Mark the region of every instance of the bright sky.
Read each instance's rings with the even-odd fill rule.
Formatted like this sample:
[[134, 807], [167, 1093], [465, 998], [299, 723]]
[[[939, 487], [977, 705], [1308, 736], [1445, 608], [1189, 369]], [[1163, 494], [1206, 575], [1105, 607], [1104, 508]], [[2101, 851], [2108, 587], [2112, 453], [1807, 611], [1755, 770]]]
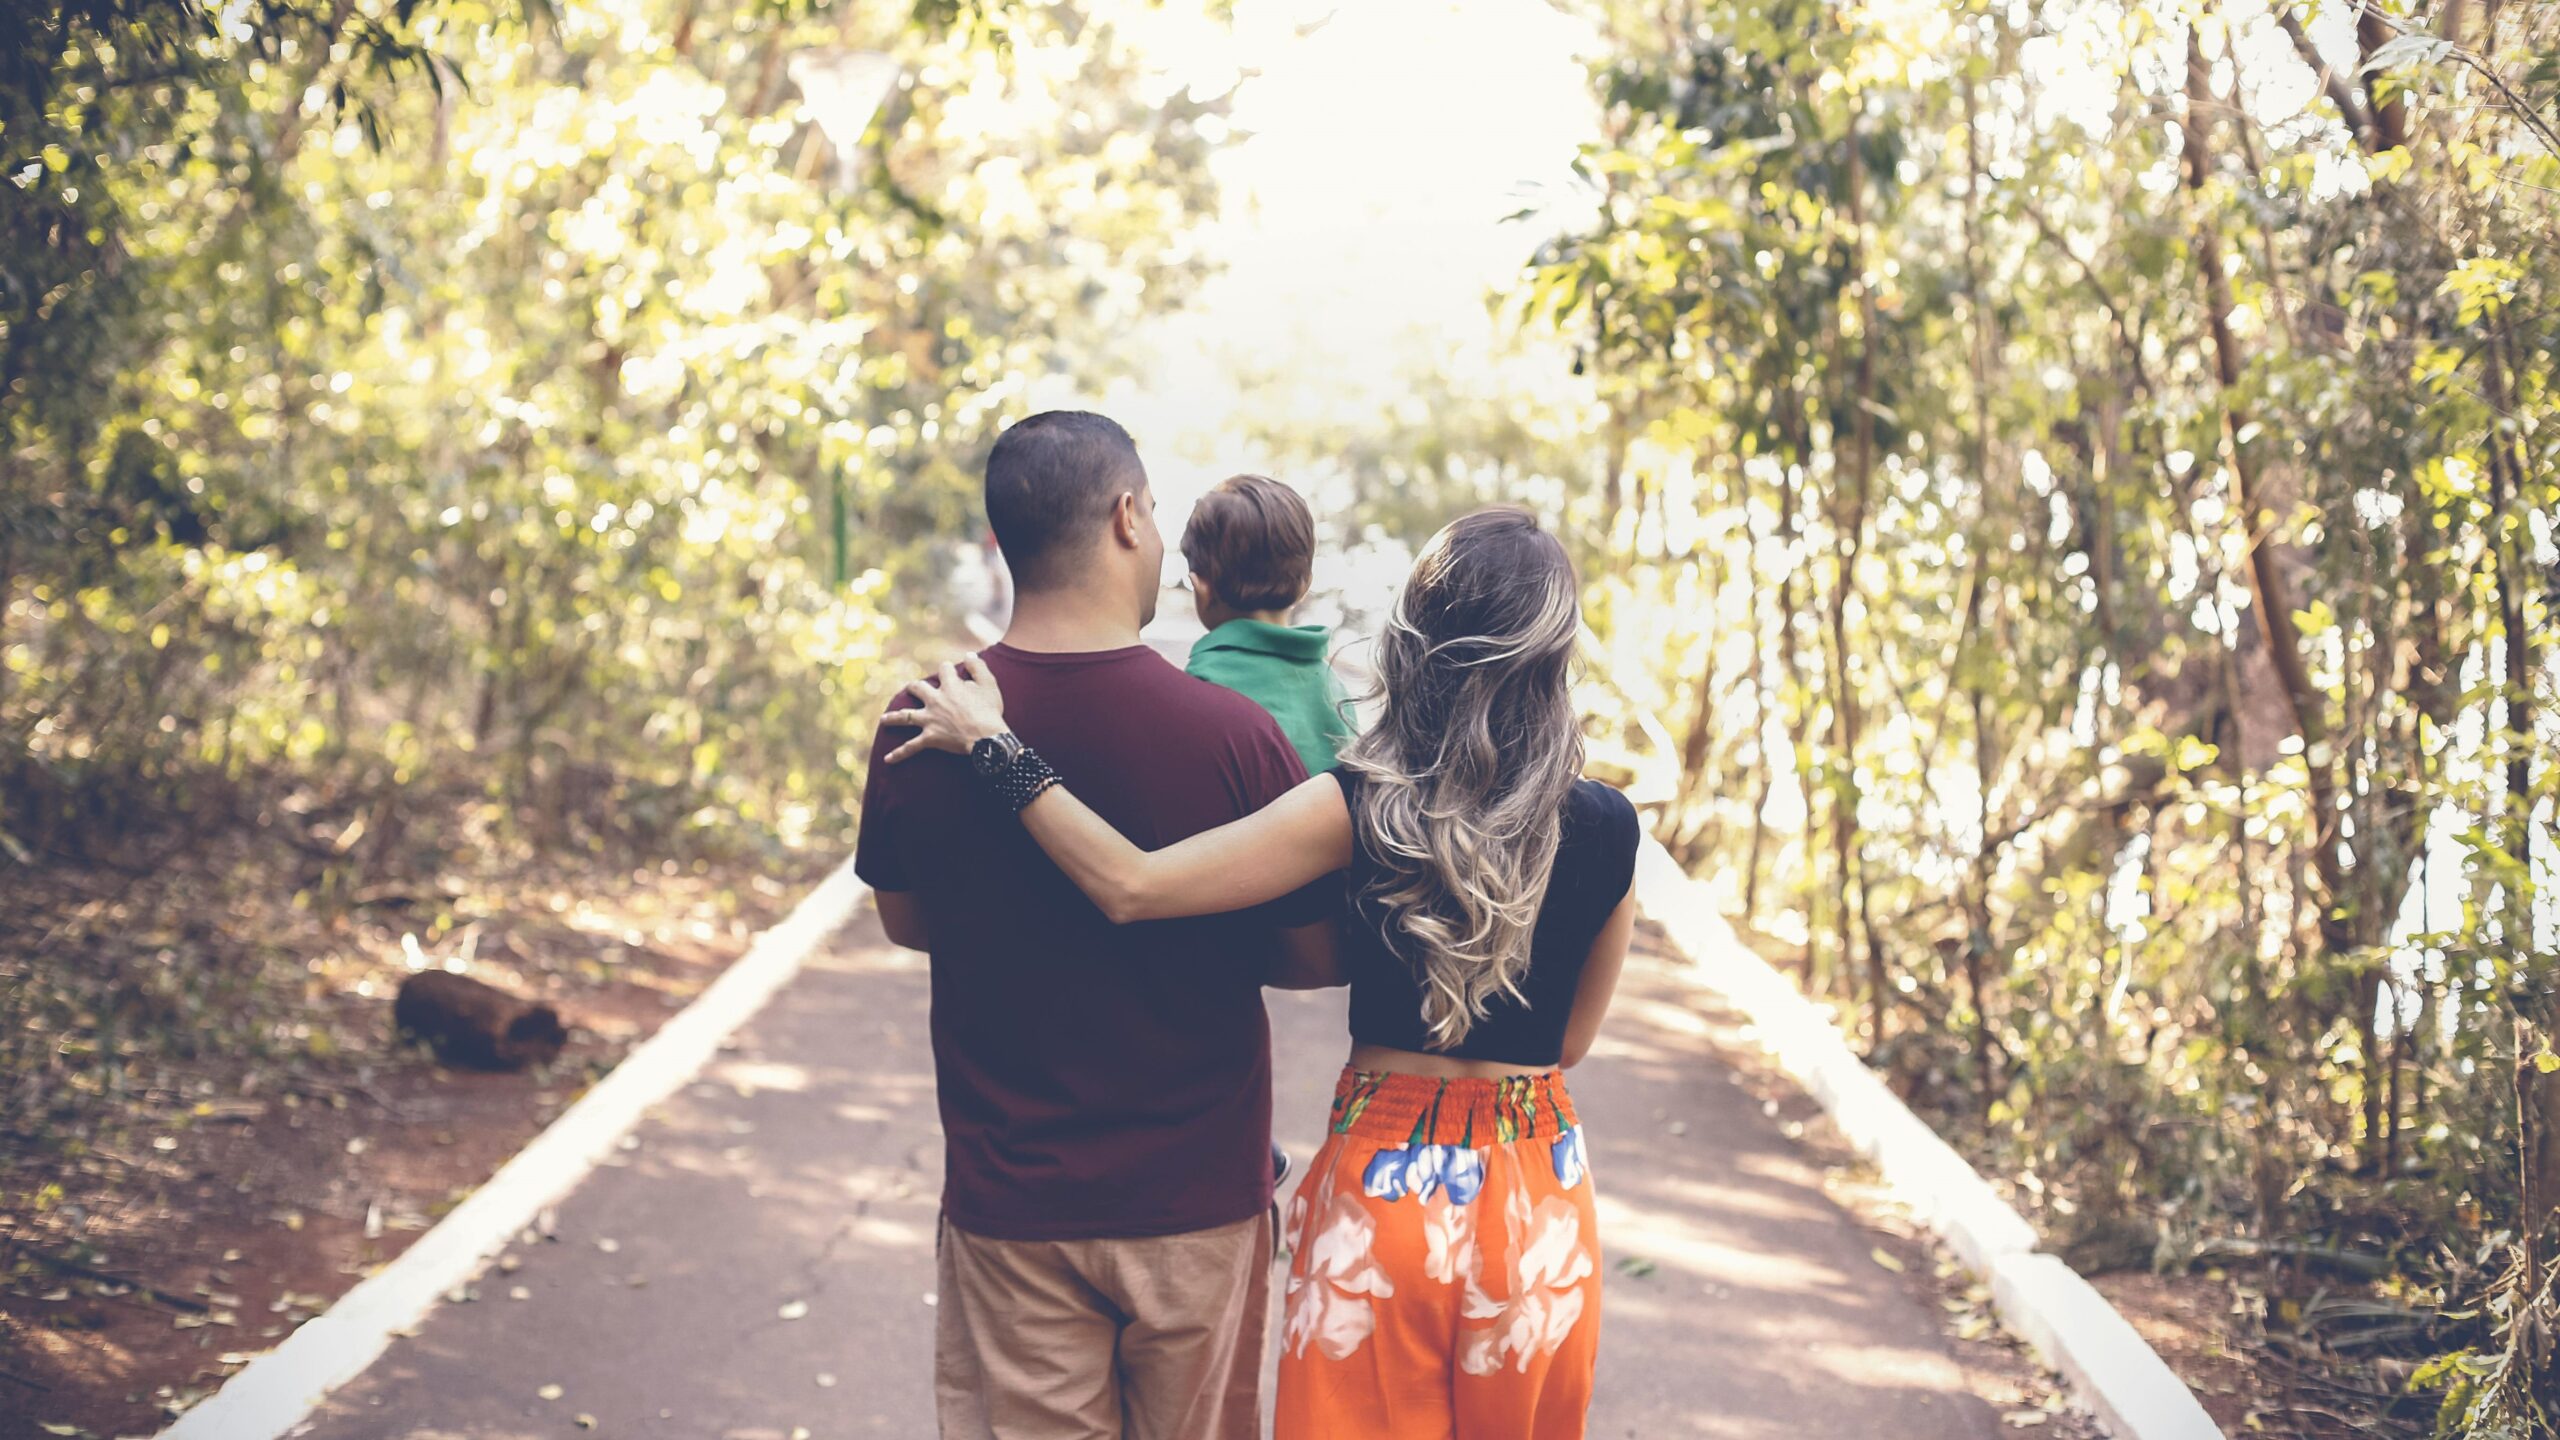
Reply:
[[[1173, 532], [1194, 496], [1227, 474], [1262, 463], [1235, 432], [1244, 411], [1316, 422], [1359, 418], [1393, 405], [1415, 371], [1436, 364], [1463, 374], [1494, 368], [1501, 331], [1487, 310], [1488, 292], [1514, 278], [1539, 241], [1567, 223], [1578, 195], [1570, 164], [1596, 122], [1583, 62], [1588, 31], [1541, 0], [1239, 0], [1233, 29], [1196, 27], [1142, 41], [1211, 94], [1245, 71], [1231, 114], [1241, 136], [1216, 164], [1226, 203], [1204, 246], [1223, 269], [1186, 313], [1156, 322], [1140, 340], [1152, 354], [1147, 377], [1099, 396], [1039, 393], [1039, 404], [1090, 404], [1129, 425], [1146, 455]], [[1533, 204], [1555, 213], [1522, 224], [1503, 218]]]

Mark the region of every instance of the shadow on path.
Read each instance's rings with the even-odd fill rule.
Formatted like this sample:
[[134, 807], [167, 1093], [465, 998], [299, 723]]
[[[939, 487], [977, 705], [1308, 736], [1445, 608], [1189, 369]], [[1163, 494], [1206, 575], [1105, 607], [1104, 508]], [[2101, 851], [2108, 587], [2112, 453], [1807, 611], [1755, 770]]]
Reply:
[[[512, 1440], [585, 1434], [743, 1440], [929, 1435], [934, 1219], [939, 1170], [923, 958], [886, 946], [867, 910], [697, 1081], [655, 1111], [628, 1146], [559, 1207], [547, 1238], [527, 1240], [324, 1407], [308, 1432], [325, 1440]], [[1870, 1260], [1871, 1239], [1824, 1195], [1820, 1178], [1716, 1057], [1696, 1016], [1705, 999], [1668, 959], [1643, 954], [1630, 964], [1625, 993], [1599, 1052], [1572, 1080], [1591, 1138], [1610, 1273], [1594, 1437], [1992, 1437], [2004, 1433], [1991, 1408], [1968, 1394], [1927, 1299]], [[1302, 1162], [1315, 1151], [1344, 1044], [1342, 994], [1271, 995], [1279, 1084], [1278, 1134]]]

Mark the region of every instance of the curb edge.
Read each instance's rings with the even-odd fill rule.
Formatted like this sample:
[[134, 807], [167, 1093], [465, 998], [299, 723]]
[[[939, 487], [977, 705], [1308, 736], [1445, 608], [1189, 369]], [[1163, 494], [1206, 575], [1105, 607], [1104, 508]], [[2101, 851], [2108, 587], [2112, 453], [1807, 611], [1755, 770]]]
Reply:
[[1935, 1231], [1968, 1270], [1993, 1286], [1995, 1308], [2005, 1327], [2029, 1345], [2120, 1440], [2224, 1440], [2224, 1433], [2160, 1357], [2098, 1291], [2057, 1257], [2042, 1252], [2034, 1229], [1945, 1141], [1903, 1103], [1846, 1045], [1829, 1017], [1736, 936], [1701, 883], [1683, 872], [1659, 841], [1648, 835], [1640, 851], [1635, 886], [1640, 910], [1663, 926], [1675, 947], [1755, 1028], [1760, 1043], [1827, 1112], [1859, 1154], [1877, 1166], [1892, 1191]]
[[466, 1280], [548, 1206], [575, 1188], [652, 1107], [696, 1076], [726, 1040], [797, 974], [807, 956], [853, 916], [868, 891], [846, 861], [809, 892], [781, 922], [757, 936], [748, 951], [532, 1139], [461, 1203], [399, 1255], [342, 1295], [325, 1311], [237, 1371], [221, 1387], [160, 1432], [159, 1440], [275, 1440], [303, 1423], [335, 1389], [361, 1375], [389, 1346], [396, 1334], [420, 1321], [452, 1287]]

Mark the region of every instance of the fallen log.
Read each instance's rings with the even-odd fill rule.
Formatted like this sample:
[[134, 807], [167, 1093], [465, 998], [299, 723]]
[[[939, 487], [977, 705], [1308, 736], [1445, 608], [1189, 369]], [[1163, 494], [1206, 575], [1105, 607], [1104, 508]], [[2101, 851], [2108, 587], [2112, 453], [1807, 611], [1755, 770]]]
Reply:
[[436, 969], [413, 973], [403, 981], [395, 999], [394, 1018], [399, 1031], [427, 1040], [443, 1064], [490, 1070], [511, 1070], [548, 1062], [560, 1053], [568, 1033], [553, 1007], [520, 998], [470, 977]]

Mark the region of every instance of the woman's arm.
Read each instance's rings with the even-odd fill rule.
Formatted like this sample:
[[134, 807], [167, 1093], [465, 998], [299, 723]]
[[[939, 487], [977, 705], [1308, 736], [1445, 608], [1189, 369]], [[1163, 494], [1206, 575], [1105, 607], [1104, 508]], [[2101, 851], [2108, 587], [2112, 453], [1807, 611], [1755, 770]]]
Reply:
[[[1294, 788], [1260, 811], [1157, 851], [1143, 851], [1061, 785], [1054, 785], [1019, 812], [1025, 829], [1114, 923], [1228, 912], [1275, 900], [1350, 864], [1352, 831], [1342, 789], [1330, 776], [1316, 776]], [[1004, 733], [1001, 692], [982, 664], [974, 657], [942, 668], [938, 684], [918, 681], [904, 692], [916, 704], [883, 716], [883, 724], [916, 726], [920, 733], [885, 757], [895, 764], [926, 748], [965, 754], [977, 740]]]
[[1561, 1065], [1568, 1068], [1579, 1063], [1589, 1054], [1611, 1003], [1631, 938], [1635, 917], [1633, 886], [1604, 922], [1593, 944], [1578, 982], [1573, 1008], [1566, 1028]]
[[1275, 900], [1350, 864], [1351, 828], [1340, 785], [1327, 774], [1303, 782], [1260, 811], [1156, 851], [1142, 851], [1061, 785], [1050, 788], [1019, 815], [1029, 833], [1114, 923], [1228, 912]]

